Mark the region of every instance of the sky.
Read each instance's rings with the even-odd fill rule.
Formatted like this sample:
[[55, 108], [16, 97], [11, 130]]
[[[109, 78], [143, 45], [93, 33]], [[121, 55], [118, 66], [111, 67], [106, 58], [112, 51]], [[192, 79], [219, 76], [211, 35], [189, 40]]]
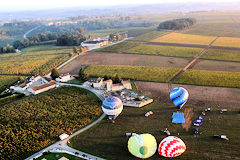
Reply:
[[34, 10], [51, 9], [60, 8], [81, 7], [91, 7], [112, 6], [120, 5], [135, 4], [148, 4], [172, 2], [181, 2], [185, 3], [194, 2], [200, 1], [198, 2], [218, 2], [216, 3], [223, 2], [240, 2], [240, 0], [166, 0], [116, 0], [3, 0], [0, 5], [0, 12], [17, 11]]

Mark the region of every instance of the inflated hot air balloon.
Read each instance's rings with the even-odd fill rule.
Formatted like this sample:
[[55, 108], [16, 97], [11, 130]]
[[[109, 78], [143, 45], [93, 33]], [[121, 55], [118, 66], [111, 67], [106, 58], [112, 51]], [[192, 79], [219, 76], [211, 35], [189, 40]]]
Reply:
[[180, 138], [173, 136], [169, 136], [165, 138], [161, 141], [161, 142], [158, 149], [158, 153], [162, 156], [167, 157], [175, 157], [181, 155], [184, 151], [185, 153], [186, 147], [184, 143]]
[[174, 104], [178, 109], [181, 109], [186, 102], [187, 102], [189, 95], [187, 90], [181, 87], [177, 87], [173, 89], [170, 93], [170, 98]]
[[135, 156], [143, 159], [148, 158], [155, 154], [155, 153], [157, 149], [157, 143], [155, 137], [150, 134], [141, 134], [139, 135], [131, 136], [129, 140], [128, 141], [128, 149], [131, 154]]
[[110, 119], [114, 120], [122, 111], [123, 110], [123, 106], [122, 102], [119, 98], [115, 97], [110, 97], [106, 98], [103, 102], [102, 107], [103, 112], [108, 115]]

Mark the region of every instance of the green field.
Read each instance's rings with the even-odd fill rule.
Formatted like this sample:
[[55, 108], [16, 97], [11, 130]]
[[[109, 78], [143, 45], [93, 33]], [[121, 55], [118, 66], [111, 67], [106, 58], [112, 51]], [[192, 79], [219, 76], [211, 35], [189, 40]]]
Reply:
[[143, 44], [125, 51], [123, 52], [130, 53], [142, 54], [153, 55], [171, 56], [174, 57], [188, 57], [193, 58], [197, 56], [203, 49], [199, 48], [180, 47], [167, 46], [155, 45], [147, 45]]
[[[44, 49], [43, 48], [45, 46], [40, 46], [36, 47], [37, 46], [26, 49], [27, 50], [20, 53], [19, 53], [0, 55], [0, 74], [44, 74], [48, 72], [53, 68], [57, 66], [67, 60], [70, 50], [68, 49], [47, 50], [48, 47]], [[43, 51], [30, 51], [33, 50], [39, 50], [37, 49], [41, 50], [43, 49]]]
[[91, 77], [97, 77], [106, 75], [112, 77], [116, 75], [114, 74], [118, 74], [121, 77], [127, 79], [137, 80], [144, 81], [163, 82], [168, 82], [172, 77], [172, 76], [176, 74], [180, 69], [176, 68], [165, 68], [161, 67], [141, 66], [130, 66], [110, 65], [91, 65], [85, 70], [87, 75]]
[[[128, 152], [127, 146], [128, 138], [124, 135], [127, 133], [138, 133], [136, 134], [148, 133], [152, 134], [156, 139], [158, 145], [166, 135], [161, 130], [168, 128], [172, 135], [176, 136], [182, 139], [186, 145], [187, 149], [181, 156], [171, 159], [179, 159], [190, 160], [194, 159], [198, 160], [215, 159], [217, 160], [222, 159], [237, 159], [239, 156], [240, 135], [239, 119], [240, 121], [239, 109], [228, 109], [227, 114], [220, 114], [219, 112], [220, 108], [213, 108], [211, 105], [211, 111], [204, 118], [203, 124], [199, 129], [200, 135], [195, 139], [193, 135], [195, 126], [194, 128], [190, 123], [191, 128], [187, 131], [183, 128], [181, 124], [171, 124], [172, 117], [172, 113], [176, 112], [176, 108], [170, 103], [169, 104], [159, 103], [155, 99], [154, 103], [142, 108], [137, 108], [125, 107], [122, 113], [117, 118], [114, 124], [107, 120], [106, 119], [102, 121], [95, 127], [71, 139], [71, 147], [108, 159], [115, 160], [122, 160], [129, 159], [133, 160], [137, 159]], [[193, 106], [185, 105], [182, 111], [185, 111], [186, 108], [193, 108], [194, 115], [191, 120], [195, 120], [201, 113], [204, 108], [199, 106]], [[228, 136], [230, 140], [226, 141], [219, 139], [214, 139], [213, 134], [224, 134]], [[148, 160], [155, 160], [166, 159], [156, 154]], [[144, 114], [151, 110], [154, 114], [146, 118]]]
[[158, 42], [171, 43], [188, 44], [204, 45], [208, 45], [217, 37], [211, 36], [205, 36], [195, 35], [185, 34], [173, 32], [173, 33], [168, 34], [160, 37], [153, 40], [151, 41], [154, 42]]
[[96, 51], [101, 52], [106, 52], [119, 53], [123, 52], [131, 48], [138, 46], [140, 43], [138, 42], [122, 42], [114, 45], [108, 46], [110, 47], [105, 47], [101, 49], [96, 50]]
[[165, 34], [166, 34], [166, 32], [152, 31], [154, 32], [150, 32], [139, 36], [131, 40], [142, 41], [150, 41], [159, 37]]
[[216, 71], [198, 70], [187, 70], [179, 76], [174, 82], [175, 83], [184, 84], [201, 85], [208, 86], [227, 87], [233, 87], [240, 88], [240, 72], [232, 72]]
[[40, 45], [38, 46], [34, 46], [23, 49], [24, 52], [29, 52], [42, 51], [46, 51], [57, 50], [55, 51], [60, 50], [67, 50], [67, 49], [71, 50], [74, 48], [71, 46], [61, 46], [47, 45]]
[[10, 86], [16, 82], [18, 81], [18, 77], [16, 76], [0, 76], [0, 93], [6, 88]]
[[37, 160], [42, 160], [44, 158], [48, 160], [58, 160], [63, 157], [68, 158], [70, 160], [83, 160], [81, 158], [77, 157], [74, 156], [69, 154], [63, 153], [51, 153], [47, 155], [44, 155], [36, 159]]
[[239, 62], [240, 60], [240, 56], [239, 51], [230, 50], [214, 49], [209, 49], [204, 55], [199, 58], [204, 59], [210, 59], [215, 60], [230, 61], [234, 61]]
[[60, 138], [57, 137], [63, 133], [71, 134], [99, 117], [102, 112], [98, 98], [93, 94], [81, 88], [69, 87], [63, 87], [58, 89], [35, 96], [32, 96], [1, 106], [0, 115], [0, 119], [1, 123], [0, 128], [0, 135], [1, 143], [0, 154], [2, 159], [23, 159], [46, 147]]

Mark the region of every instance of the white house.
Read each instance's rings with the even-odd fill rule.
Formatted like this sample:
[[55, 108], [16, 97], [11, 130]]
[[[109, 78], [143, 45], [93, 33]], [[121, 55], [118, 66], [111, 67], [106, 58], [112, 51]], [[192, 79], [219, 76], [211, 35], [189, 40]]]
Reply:
[[104, 85], [103, 78], [100, 78], [100, 77], [94, 82], [93, 83], [93, 87], [95, 88], [99, 88], [103, 86]]
[[56, 79], [57, 82], [66, 82], [72, 79], [72, 78], [69, 73], [65, 75], [62, 75], [57, 78]]
[[106, 84], [107, 91], [117, 91], [121, 90], [125, 88], [126, 89], [132, 89], [132, 87], [130, 81], [121, 81], [121, 83], [115, 84], [113, 84], [112, 80], [108, 80], [107, 79]]
[[54, 80], [51, 80], [50, 82], [37, 86], [26, 89], [29, 90], [27, 91], [35, 95], [49, 90], [54, 88], [58, 87], [58, 86]]
[[63, 140], [69, 137], [69, 135], [65, 133], [62, 134], [58, 137], [62, 140]]

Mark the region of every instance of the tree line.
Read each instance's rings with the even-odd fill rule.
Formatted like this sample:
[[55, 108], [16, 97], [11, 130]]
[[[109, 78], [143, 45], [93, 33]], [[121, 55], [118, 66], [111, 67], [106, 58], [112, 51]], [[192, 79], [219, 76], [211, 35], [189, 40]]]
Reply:
[[16, 49], [15, 49], [8, 44], [7, 43], [6, 47], [4, 47], [0, 46], [0, 54], [13, 53], [17, 52], [16, 51]]
[[192, 18], [183, 18], [181, 19], [176, 19], [163, 22], [159, 24], [158, 29], [159, 30], [163, 29], [172, 30], [178, 30], [185, 29], [189, 28], [195, 24], [196, 24], [196, 19]]

